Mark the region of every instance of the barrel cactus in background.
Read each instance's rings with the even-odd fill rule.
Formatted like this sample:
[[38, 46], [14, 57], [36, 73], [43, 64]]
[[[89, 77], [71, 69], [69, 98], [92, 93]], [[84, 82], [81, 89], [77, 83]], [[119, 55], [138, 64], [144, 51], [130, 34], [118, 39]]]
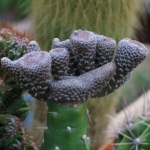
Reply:
[[118, 131], [119, 136], [116, 139], [114, 145], [117, 150], [125, 150], [129, 149], [138, 150], [142, 149], [145, 150], [149, 150], [150, 148], [150, 140], [149, 142], [150, 136], [150, 122], [149, 118], [146, 118], [149, 116], [141, 116], [141, 118], [137, 118], [129, 121], [122, 130]]
[[87, 100], [91, 97], [101, 97], [109, 94], [120, 87], [130, 77], [132, 70], [144, 60], [148, 53], [144, 45], [136, 41], [128, 39], [124, 39], [119, 42], [116, 55], [113, 60], [113, 56], [116, 51], [116, 43], [113, 39], [100, 35], [95, 34], [89, 31], [76, 30], [71, 35], [69, 40], [61, 41], [56, 38], [53, 41], [52, 50], [49, 52], [41, 51], [37, 43], [34, 41], [29, 42], [35, 45], [30, 47], [29, 53], [14, 61], [13, 61], [6, 57], [1, 58], [1, 62], [3, 67], [23, 89], [27, 90], [31, 95], [39, 100], [47, 102], [48, 109], [47, 116], [47, 124], [44, 133], [44, 141], [41, 147], [41, 150], [74, 150], [78, 149], [82, 150], [86, 150], [90, 148], [90, 140], [87, 134], [87, 119], [89, 115], [89, 111], [87, 109]]
[[40, 0], [37, 2], [36, 0], [32, 0], [32, 5], [33, 25], [37, 41], [41, 45], [44, 50], [49, 50], [51, 46], [51, 42], [54, 37], [58, 37], [63, 40], [67, 39], [72, 31], [76, 29], [83, 29], [90, 30], [99, 34], [102, 34], [113, 38], [118, 41], [125, 37], [129, 37], [133, 36], [134, 28], [139, 28], [138, 22], [138, 18], [137, 13], [141, 12], [143, 4], [140, 0], [129, 0], [123, 1], [117, 0], [113, 1], [109, 0], [84, 0], [72, 1], [68, 0], [64, 1], [56, 0], [55, 1], [51, 0]]
[[[118, 116], [119, 117], [111, 118], [113, 119], [111, 123], [110, 122], [111, 127], [109, 128], [108, 132], [111, 132], [113, 134], [109, 137], [113, 139], [105, 145], [105, 146], [98, 150], [107, 150], [107, 147], [111, 147], [110, 148], [109, 150], [130, 150], [128, 149], [135, 150], [149, 150], [150, 148], [150, 120], [149, 116], [150, 114], [149, 97], [146, 96], [148, 96], [145, 92], [144, 95], [144, 102], [140, 103], [140, 104], [139, 108], [138, 108], [132, 104], [132, 105], [124, 109]], [[143, 100], [143, 96], [142, 99], [140, 100]], [[135, 111], [132, 110], [134, 109]]]
[[[8, 74], [2, 67], [0, 63], [0, 133], [1, 137], [0, 144], [0, 149], [8, 149], [12, 150], [16, 149], [26, 149], [30, 148], [33, 149], [37, 149], [33, 142], [31, 137], [25, 134], [24, 129], [22, 125], [22, 121], [26, 118], [30, 110], [30, 108], [29, 104], [21, 95], [25, 92], [24, 91]], [[19, 58], [24, 54], [26, 53], [29, 46], [29, 43], [30, 39], [23, 33], [18, 32], [15, 28], [8, 24], [0, 24], [0, 58], [1, 60], [4, 56], [12, 60], [15, 60]]]

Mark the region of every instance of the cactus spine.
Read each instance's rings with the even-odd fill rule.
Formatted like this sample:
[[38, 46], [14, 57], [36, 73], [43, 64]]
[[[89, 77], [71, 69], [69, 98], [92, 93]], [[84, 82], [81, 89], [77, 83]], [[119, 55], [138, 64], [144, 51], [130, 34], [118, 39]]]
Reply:
[[[70, 39], [61, 42], [55, 39], [53, 43], [53, 50], [49, 52], [40, 51], [37, 42], [31, 42], [29, 53], [14, 61], [11, 60], [6, 57], [1, 59], [2, 66], [14, 80], [36, 98], [42, 101], [46, 101], [48, 106], [47, 125], [44, 132], [44, 142], [41, 148], [43, 150], [50, 150], [76, 149], [87, 150], [89, 146], [89, 139], [86, 134], [87, 121], [86, 108], [87, 99], [94, 97], [98, 92], [98, 95], [103, 96], [108, 95], [121, 86], [129, 77], [133, 69], [147, 57], [147, 50], [141, 43], [128, 39], [124, 39], [120, 41], [116, 57], [112, 62], [111, 58], [115, 50], [116, 44], [113, 39], [103, 36], [97, 35], [90, 31], [75, 30], [71, 35]], [[72, 70], [73, 76], [69, 74], [70, 70], [70, 66], [69, 63], [76, 67]], [[99, 62], [103, 48], [104, 50], [104, 57], [100, 64]], [[67, 146], [65, 140], [69, 140], [70, 142]], [[54, 78], [49, 78], [51, 74]], [[77, 104], [76, 108], [74, 104]]]

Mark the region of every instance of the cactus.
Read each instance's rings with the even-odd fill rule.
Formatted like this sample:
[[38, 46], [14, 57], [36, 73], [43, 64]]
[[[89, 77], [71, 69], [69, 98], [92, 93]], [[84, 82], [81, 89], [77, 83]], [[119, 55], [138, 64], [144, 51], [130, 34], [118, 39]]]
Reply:
[[[35, 45], [30, 47], [30, 52], [24, 55], [20, 58], [14, 61], [13, 61], [6, 57], [1, 58], [2, 66], [6, 71], [23, 89], [27, 90], [31, 95], [39, 100], [47, 102], [48, 109], [47, 118], [47, 125], [44, 132], [44, 141], [41, 147], [42, 150], [50, 150], [54, 149], [57, 150], [70, 149], [74, 150], [79, 149], [84, 150], [89, 149], [89, 139], [87, 136], [87, 122], [88, 110], [86, 110], [87, 99], [91, 97], [108, 95], [121, 86], [130, 76], [132, 70], [144, 60], [148, 53], [145, 47], [139, 42], [128, 39], [124, 39], [119, 42], [116, 56], [113, 60], [113, 55], [116, 49], [116, 42], [112, 39], [101, 35], [97, 35], [92, 32], [88, 31], [76, 30], [71, 34], [70, 39], [60, 42], [59, 39], [54, 39], [53, 44], [53, 48], [50, 52], [40, 51], [39, 47], [33, 42], [29, 42]], [[74, 69], [70, 68], [70, 66], [74, 66]], [[72, 69], [71, 74], [69, 74], [71, 69]]]
[[[28, 135], [24, 132], [24, 129], [22, 123], [27, 116], [30, 110], [30, 108], [29, 103], [26, 102], [22, 94], [27, 95], [21, 87], [14, 81], [12, 77], [9, 76], [7, 72], [3, 69], [1, 63], [0, 65], [0, 132], [1, 138], [0, 145], [0, 149], [13, 149], [11, 150], [18, 149], [37, 149], [34, 142], [32, 142], [33, 139]], [[30, 49], [29, 38], [23, 33], [18, 32], [15, 28], [8, 24], [0, 24], [0, 58], [1, 60], [4, 56], [12, 60], [15, 60], [19, 58], [26, 53]]]
[[119, 136], [116, 140], [114, 146], [115, 144], [116, 149], [121, 150], [125, 150], [130, 149], [137, 150], [141, 149], [148, 150], [150, 148], [150, 144], [149, 140], [150, 136], [150, 128], [149, 123], [150, 125], [150, 120], [147, 118], [142, 119], [140, 118], [132, 120], [132, 122], [128, 122], [125, 127], [124, 131], [119, 131]]
[[[139, 0], [130, 0], [122, 1], [118, 0], [114, 1], [106, 0], [97, 0], [89, 1], [91, 0], [66, 1], [52, 0], [46, 1], [48, 0], [40, 0], [37, 2], [36, 0], [32, 0], [32, 4], [33, 26], [34, 26], [33, 30], [35, 30], [36, 39], [42, 47], [43, 49], [48, 50], [50, 49], [51, 45], [50, 41], [55, 37], [59, 37], [62, 41], [63, 40], [67, 39], [72, 31], [76, 29], [88, 30], [111, 37], [118, 41], [119, 41], [124, 37], [132, 37], [134, 32], [134, 28], [139, 28], [138, 22], [138, 18], [137, 13], [141, 13], [142, 8], [144, 4]], [[128, 17], [130, 14], [130, 18]]]
[[17, 150], [24, 149], [29, 150], [27, 149], [33, 150], [37, 150], [37, 149], [34, 142], [32, 142], [32, 137], [28, 135], [25, 135], [25, 133], [20, 121], [20, 119], [15, 116], [10, 115], [8, 114], [4, 115], [0, 114], [0, 145], [0, 149], [2, 149]]
[[[20, 118], [20, 119], [24, 119], [28, 113], [29, 111], [29, 106], [26, 102], [21, 96], [21, 95], [23, 91], [19, 85], [2, 69], [1, 64], [0, 67], [0, 91], [0, 112], [4, 114], [4, 113], [8, 113], [12, 115], [14, 115]], [[24, 35], [26, 34], [20, 33], [11, 26], [12, 25], [6, 24], [0, 24], [0, 58], [5, 57], [7, 57], [12, 60], [18, 59], [20, 57], [27, 51], [27, 46], [29, 42], [29, 39]]]
[[[141, 28], [139, 23], [138, 18], [142, 12], [143, 8], [143, 4], [141, 0], [114, 0], [116, 1], [108, 0], [83, 0], [73, 1], [67, 0], [63, 1], [55, 0], [56, 1], [50, 0], [38, 0], [38, 3], [36, 0], [32, 0], [32, 4], [31, 8], [32, 8], [33, 29], [35, 37], [37, 41], [44, 50], [49, 50], [51, 46], [51, 40], [55, 37], [59, 37], [59, 39], [63, 40], [67, 39], [72, 31], [78, 28], [79, 29], [85, 30], [85, 29], [93, 31], [96, 33], [105, 35], [114, 38], [118, 42], [125, 37], [133, 38], [134, 34], [134, 28]], [[97, 110], [101, 110], [103, 118], [104, 125], [102, 125], [100, 121], [95, 122], [100, 125], [96, 125], [93, 130], [93, 124], [89, 123], [89, 133], [92, 138], [93, 144], [92, 148], [96, 145], [98, 146], [92, 149], [97, 149], [100, 145], [100, 137], [104, 135], [100, 133], [105, 129], [106, 125], [109, 120], [105, 115], [109, 113], [111, 114], [115, 112], [117, 104], [121, 96], [117, 93], [109, 96], [110, 97], [97, 98], [97, 104], [95, 101], [95, 107]], [[99, 113], [90, 109], [93, 105], [93, 101], [89, 101], [88, 108], [93, 117], [98, 117], [92, 120], [101, 120], [100, 116], [94, 114]], [[71, 73], [73, 69], [77, 70], [74, 65], [70, 71]], [[101, 106], [104, 104], [108, 106], [107, 109]], [[95, 137], [94, 136], [99, 132], [99, 136]], [[69, 64], [70, 68], [74, 64]], [[112, 105], [107, 105], [110, 101]], [[109, 112], [106, 110], [112, 110]]]
[[[137, 113], [138, 112], [133, 112], [132, 114], [128, 113], [130, 112], [129, 109], [125, 110], [124, 111], [126, 118], [123, 119], [120, 124], [116, 129], [115, 127], [114, 142], [114, 149], [121, 150], [128, 150], [126, 149], [138, 150], [142, 149], [145, 150], [150, 149], [150, 140], [149, 142], [150, 134], [150, 127], [149, 110], [149, 104], [148, 100], [144, 98], [144, 100], [145, 100], [143, 104], [144, 106], [142, 110], [142, 113], [141, 111]], [[129, 112], [126, 111], [128, 110]]]

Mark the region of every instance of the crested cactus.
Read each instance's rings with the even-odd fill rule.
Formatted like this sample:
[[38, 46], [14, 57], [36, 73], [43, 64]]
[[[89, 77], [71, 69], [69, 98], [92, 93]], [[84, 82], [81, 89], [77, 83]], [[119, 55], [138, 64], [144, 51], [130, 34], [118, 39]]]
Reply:
[[[126, 37], [133, 38], [135, 34], [134, 29], [140, 28], [139, 17], [141, 15], [143, 8], [143, 2], [140, 0], [114, 0], [116, 1], [108, 0], [81, 0], [73, 1], [67, 0], [63, 1], [57, 0], [32, 0], [32, 6], [31, 4], [32, 12], [33, 29], [35, 38], [41, 47], [45, 50], [49, 50], [52, 44], [50, 41], [55, 37], [57, 37], [61, 40], [67, 39], [70, 35], [70, 33], [76, 29], [89, 30], [99, 34], [102, 34], [115, 39], [118, 43], [122, 38]], [[97, 125], [93, 127], [93, 124], [89, 123], [88, 128], [89, 126], [89, 133], [92, 141], [94, 141], [92, 144], [93, 150], [98, 148], [102, 143], [98, 139], [105, 134], [102, 133], [110, 119], [106, 117], [105, 118], [106, 114], [110, 114], [114, 113], [117, 105], [121, 96], [118, 91], [106, 97], [101, 98], [97, 97], [97, 102], [93, 102], [92, 99], [88, 104], [88, 108], [93, 117], [94, 115], [93, 123], [95, 122]], [[70, 61], [68, 69], [69, 74], [73, 72], [77, 75], [79, 74], [79, 69], [78, 71], [77, 63], [72, 63], [75, 61]], [[100, 112], [94, 110], [101, 110], [101, 115], [102, 116], [96, 115]], [[74, 55], [70, 55], [70, 59], [74, 59]], [[93, 107], [94, 103], [96, 109], [89, 109]], [[61, 43], [62, 44], [66, 43], [69, 41], [67, 40]], [[101, 106], [107, 105], [107, 109]], [[103, 59], [103, 57], [96, 57], [98, 58]], [[68, 52], [71, 53], [69, 47]], [[103, 52], [98, 55], [103, 55]], [[94, 120], [101, 120], [96, 122]], [[102, 120], [101, 116], [103, 117], [103, 121]], [[101, 122], [103, 122], [102, 126]], [[97, 133], [97, 137], [95, 136]]]
[[[2, 66], [6, 71], [23, 89], [28, 90], [29, 93], [39, 100], [47, 102], [48, 109], [47, 118], [47, 125], [44, 132], [44, 141], [41, 147], [42, 150], [61, 150], [70, 149], [74, 150], [78, 149], [83, 150], [89, 149], [89, 139], [87, 136], [87, 118], [88, 112], [86, 109], [87, 99], [94, 97], [97, 95], [104, 96], [109, 94], [121, 86], [129, 77], [133, 69], [144, 60], [148, 53], [146, 49], [141, 43], [128, 39], [124, 39], [120, 41], [115, 59], [112, 58], [116, 49], [116, 44], [113, 39], [95, 34], [89, 31], [76, 30], [71, 34], [70, 39], [61, 42], [57, 39], [54, 39], [52, 52], [46, 52], [34, 49], [17, 60], [13, 61], [6, 57], [1, 59]], [[71, 66], [75, 66], [75, 69], [69, 68]], [[103, 57], [102, 59], [97, 57]]]

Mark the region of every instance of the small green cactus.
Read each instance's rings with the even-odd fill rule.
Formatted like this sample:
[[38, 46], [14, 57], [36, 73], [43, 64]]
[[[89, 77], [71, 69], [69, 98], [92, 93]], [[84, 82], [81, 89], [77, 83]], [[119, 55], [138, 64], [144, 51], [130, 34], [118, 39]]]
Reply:
[[18, 150], [22, 149], [29, 150], [27, 149], [33, 150], [37, 150], [37, 149], [34, 142], [32, 142], [32, 137], [25, 135], [25, 133], [20, 121], [20, 119], [15, 116], [9, 115], [4, 115], [0, 114], [0, 145], [0, 149], [11, 150]]
[[[89, 114], [86, 108], [87, 99], [91, 97], [108, 95], [121, 86], [130, 76], [132, 70], [144, 60], [148, 53], [146, 48], [139, 42], [128, 39], [124, 39], [119, 42], [116, 56], [113, 60], [113, 55], [116, 50], [116, 43], [113, 39], [103, 36], [97, 35], [92, 32], [88, 31], [76, 30], [71, 34], [70, 39], [61, 42], [57, 39], [54, 39], [53, 44], [53, 49], [49, 52], [40, 51], [37, 42], [30, 42], [30, 45], [35, 45], [29, 48], [29, 53], [14, 61], [13, 61], [6, 57], [1, 58], [2, 66], [8, 73], [23, 89], [27, 90], [31, 95], [39, 100], [47, 102], [48, 109], [47, 118], [47, 125], [44, 132], [44, 141], [41, 148], [43, 150], [62, 150], [69, 149], [74, 150], [78, 149], [85, 150], [89, 149], [89, 139], [87, 136], [87, 117]], [[69, 67], [74, 65], [74, 69]]]
[[118, 131], [119, 135], [114, 144], [116, 149], [119, 150], [129, 150], [127, 149], [139, 150], [141, 149], [146, 150], [150, 149], [150, 140], [149, 142], [150, 134], [150, 120], [148, 119], [133, 119], [132, 121], [127, 123], [124, 129], [121, 129], [124, 131]]
[[[150, 149], [150, 113], [149, 99], [146, 95], [146, 93], [145, 92], [142, 96], [144, 95], [144, 103], [143, 101], [143, 97], [141, 97], [140, 102], [143, 102], [138, 104], [137, 106], [140, 108], [135, 107], [135, 103], [128, 107], [123, 109], [122, 113], [124, 112], [124, 117], [121, 117], [122, 115], [119, 118], [123, 120], [119, 120], [115, 118], [115, 120], [113, 121], [115, 125], [113, 130], [115, 134], [113, 135], [114, 139], [114, 149], [117, 150], [125, 150], [129, 149], [136, 150], [146, 150]], [[134, 107], [137, 111], [133, 111]], [[137, 102], [139, 102], [138, 99]], [[132, 110], [132, 114], [131, 112]], [[142, 108], [144, 109], [141, 109]], [[139, 110], [140, 109], [140, 112]]]

